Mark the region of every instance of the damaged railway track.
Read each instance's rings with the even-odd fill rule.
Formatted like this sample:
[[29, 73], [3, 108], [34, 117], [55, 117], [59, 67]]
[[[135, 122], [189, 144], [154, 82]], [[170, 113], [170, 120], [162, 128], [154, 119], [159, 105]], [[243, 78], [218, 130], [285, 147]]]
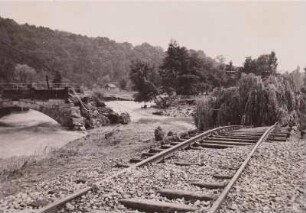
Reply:
[[[125, 212], [129, 209], [147, 212], [207, 212], [211, 213], [216, 212], [219, 207], [231, 188], [239, 177], [259, 145], [266, 140], [275, 141], [285, 141], [290, 133], [277, 130], [277, 124], [267, 128], [253, 131], [253, 128], [245, 128], [237, 125], [221, 127], [203, 132], [199, 132], [195, 130], [182, 135], [178, 140], [153, 148], [147, 152], [142, 154], [142, 158], [131, 159], [129, 164], [117, 165], [124, 168], [112, 175], [80, 190], [79, 190], [68, 196], [37, 210], [38, 213], [55, 212], [90, 212], [95, 209], [107, 211], [121, 212]], [[205, 174], [207, 176], [201, 176], [200, 172], [205, 169], [206, 161], [199, 161], [189, 160], [196, 156], [208, 154], [206, 150], [218, 150], [220, 163], [224, 156], [232, 158], [237, 161], [231, 165], [217, 165], [219, 173]], [[222, 150], [230, 150], [237, 147], [241, 147], [238, 157]], [[155, 174], [158, 175], [162, 174], [169, 175], [169, 171], [173, 177], [167, 178], [159, 183], [160, 177], [154, 179]], [[204, 178], [209, 175], [209, 181], [204, 181]], [[199, 171], [196, 179], [192, 172], [197, 173]], [[204, 193], [209, 190], [211, 193]], [[223, 169], [227, 173], [222, 173]], [[141, 188], [141, 192], [136, 190]]]

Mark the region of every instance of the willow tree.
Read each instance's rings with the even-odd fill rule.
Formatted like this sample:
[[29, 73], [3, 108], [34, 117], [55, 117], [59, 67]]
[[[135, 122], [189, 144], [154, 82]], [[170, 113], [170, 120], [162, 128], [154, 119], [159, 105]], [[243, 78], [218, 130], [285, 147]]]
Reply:
[[203, 115], [200, 114], [209, 114], [202, 110], [210, 111], [212, 106], [217, 113], [214, 119], [215, 125], [240, 124], [259, 126], [271, 125], [277, 121], [284, 125], [295, 121], [296, 98], [291, 85], [283, 76], [270, 76], [264, 80], [259, 76], [252, 74], [242, 76], [238, 83], [238, 87], [224, 89], [215, 94], [215, 98], [212, 104], [208, 105], [200, 111], [201, 105], [198, 105], [195, 117]]
[[300, 130], [301, 134], [301, 138], [303, 138], [305, 137], [306, 129], [306, 68], [304, 68], [305, 72], [304, 79], [304, 84], [300, 91], [298, 98], [297, 105], [297, 111], [298, 119], [297, 117], [298, 123], [298, 129]]
[[196, 110], [195, 111], [194, 118], [195, 124], [199, 130], [205, 130], [210, 128], [216, 125], [215, 118], [216, 116], [214, 115], [215, 111], [214, 110], [215, 100], [212, 98], [207, 98], [197, 102]]

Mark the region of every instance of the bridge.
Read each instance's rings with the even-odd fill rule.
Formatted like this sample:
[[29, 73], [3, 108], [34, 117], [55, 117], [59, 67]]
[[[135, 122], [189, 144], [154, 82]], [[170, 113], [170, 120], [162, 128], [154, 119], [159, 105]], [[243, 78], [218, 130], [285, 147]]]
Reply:
[[96, 103], [92, 103], [89, 108], [87, 102], [89, 98], [81, 98], [80, 89], [74, 85], [65, 83], [50, 85], [45, 83], [39, 84], [29, 84], [11, 83], [9, 84], [0, 84], [0, 117], [11, 109], [27, 110], [32, 109], [43, 113], [52, 118], [64, 127], [67, 127], [74, 130], [84, 130], [87, 128], [91, 128], [121, 123], [122, 124], [126, 124], [130, 122], [130, 117], [128, 113], [123, 113], [119, 114], [108, 108], [104, 107], [97, 107]]
[[56, 84], [51, 87], [45, 83], [26, 84], [24, 83], [11, 83], [9, 84], [1, 84], [0, 87], [1, 88], [0, 111], [3, 114], [10, 109], [15, 108], [19, 109], [22, 111], [26, 110], [31, 109], [41, 112], [47, 115], [56, 121], [61, 125], [68, 128], [78, 130], [85, 130], [85, 118], [81, 114], [81, 110], [82, 104], [76, 105], [71, 101], [69, 99], [71, 93], [76, 93], [72, 85], [67, 83], [60, 84]]

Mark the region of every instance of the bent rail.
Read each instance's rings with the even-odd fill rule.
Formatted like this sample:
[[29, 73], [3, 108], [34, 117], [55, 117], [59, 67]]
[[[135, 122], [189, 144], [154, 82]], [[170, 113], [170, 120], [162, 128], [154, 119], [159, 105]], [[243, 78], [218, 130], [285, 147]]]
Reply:
[[74, 193], [66, 197], [48, 205], [42, 208], [37, 211], [39, 213], [47, 213], [51, 212], [55, 210], [69, 201], [81, 196], [86, 193], [94, 189], [98, 186], [105, 182], [106, 182], [120, 175], [133, 170], [135, 168], [147, 165], [151, 163], [155, 163], [160, 161], [164, 159], [169, 156], [176, 151], [186, 148], [191, 145], [205, 137], [217, 132], [218, 133], [224, 131], [228, 131], [238, 129], [242, 127], [241, 125], [230, 125], [232, 126], [227, 126], [215, 128], [211, 130], [206, 131], [189, 139], [174, 146], [158, 154], [148, 158], [142, 161], [127, 168], [122, 170], [115, 174], [95, 183], [93, 186], [89, 186]]
[[208, 209], [207, 213], [214, 213], [217, 211], [221, 204], [224, 200], [232, 187], [240, 176], [242, 172], [257, 149], [260, 144], [266, 140], [275, 128], [277, 125], [277, 123], [275, 123], [275, 124], [265, 131], [265, 132], [261, 137], [248, 155], [244, 162], [242, 163], [240, 167], [237, 171], [233, 177], [224, 189], [220, 195], [209, 210]]

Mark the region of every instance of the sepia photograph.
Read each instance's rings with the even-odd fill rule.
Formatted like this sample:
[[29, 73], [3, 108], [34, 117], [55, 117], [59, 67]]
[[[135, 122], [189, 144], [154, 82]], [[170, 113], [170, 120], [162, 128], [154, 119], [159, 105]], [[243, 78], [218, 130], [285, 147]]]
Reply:
[[22, 0], [16, 1], [0, 0], [0, 213], [236, 213], [306, 213], [306, 1], [196, 0], [107, 0]]

